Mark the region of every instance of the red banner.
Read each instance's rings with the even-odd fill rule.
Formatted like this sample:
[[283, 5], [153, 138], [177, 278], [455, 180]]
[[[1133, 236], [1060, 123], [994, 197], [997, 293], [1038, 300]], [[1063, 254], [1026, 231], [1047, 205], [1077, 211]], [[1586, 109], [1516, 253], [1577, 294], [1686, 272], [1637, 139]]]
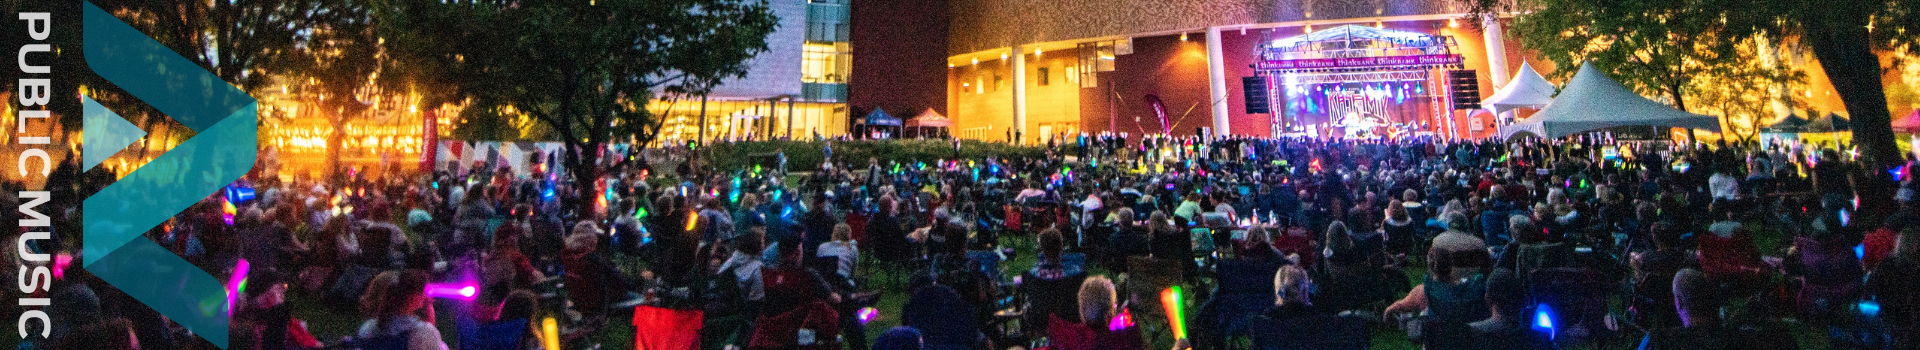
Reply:
[[[423, 148], [421, 154], [421, 169], [430, 172], [436, 169], [436, 164], [438, 160], [437, 115], [437, 110], [430, 110], [424, 114], [423, 123], [424, 139]], [[458, 152], [456, 148], [455, 157], [458, 158]]]
[[1442, 65], [1463, 63], [1462, 55], [1453, 54], [1451, 55], [1417, 55], [1341, 58], [1280, 60], [1271, 60], [1259, 62], [1258, 69], [1265, 70], [1329, 69], [1342, 68], [1364, 68], [1398, 66]]

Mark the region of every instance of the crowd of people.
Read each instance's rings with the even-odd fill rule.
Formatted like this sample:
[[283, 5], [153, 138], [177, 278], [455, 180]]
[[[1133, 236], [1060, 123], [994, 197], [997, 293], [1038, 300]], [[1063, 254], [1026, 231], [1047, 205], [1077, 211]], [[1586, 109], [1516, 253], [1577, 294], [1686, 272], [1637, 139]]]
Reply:
[[[438, 163], [431, 171], [355, 170], [325, 180], [257, 172], [149, 232], [147, 236], [222, 279], [247, 260], [249, 286], [232, 309], [233, 349], [535, 349], [549, 343], [582, 344], [615, 327], [633, 327], [638, 342], [709, 348], [782, 349], [1143, 349], [1167, 342], [1178, 348], [1362, 349], [1380, 332], [1402, 332], [1429, 349], [1550, 349], [1559, 344], [1636, 342], [1647, 349], [1796, 349], [1795, 329], [1811, 329], [1834, 348], [1914, 348], [1920, 305], [1920, 211], [1909, 166], [1888, 168], [1819, 146], [1669, 145], [1588, 137], [1556, 141], [1353, 141], [1288, 138], [1129, 137], [1107, 134], [1053, 138], [1044, 157], [912, 159], [836, 159], [789, 169], [784, 153], [777, 163], [726, 170], [688, 148], [667, 149], [629, 166], [596, 169], [597, 181], [581, 184], [535, 157], [517, 169], [500, 160]], [[51, 290], [55, 335], [20, 348], [195, 349], [206, 344], [78, 268], [69, 268]], [[315, 336], [288, 298], [311, 298], [362, 316], [355, 334]], [[112, 181], [69, 160], [47, 188], [80, 196]], [[56, 228], [56, 239], [32, 245], [38, 254], [80, 255], [77, 224]], [[636, 309], [699, 314], [697, 328], [641, 316], [621, 324]], [[1177, 285], [1185, 291], [1182, 305], [1161, 305], [1161, 292]], [[1185, 315], [1182, 339], [1164, 321], [1170, 307]], [[56, 203], [58, 222], [78, 221], [76, 203]], [[897, 315], [898, 328], [867, 330], [875, 315]], [[877, 299], [890, 294], [907, 300], [898, 310], [876, 310]], [[541, 330], [548, 318], [563, 325], [553, 336]]]

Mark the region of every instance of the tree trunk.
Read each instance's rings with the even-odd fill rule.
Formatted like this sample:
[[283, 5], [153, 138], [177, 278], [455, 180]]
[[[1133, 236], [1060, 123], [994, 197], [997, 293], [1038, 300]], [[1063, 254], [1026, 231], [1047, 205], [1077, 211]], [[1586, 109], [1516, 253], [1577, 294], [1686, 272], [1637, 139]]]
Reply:
[[340, 170], [343, 147], [345, 117], [333, 116], [330, 121], [332, 130], [327, 139], [325, 170], [325, 179], [334, 186], [345, 186]]
[[1856, 26], [1849, 23], [1825, 23], [1803, 22], [1808, 29], [1806, 39], [1832, 85], [1843, 101], [1851, 118], [1854, 140], [1876, 164], [1876, 168], [1889, 167], [1903, 161], [1891, 128], [1891, 117], [1886, 100], [1878, 56], [1873, 53], [1864, 25]]
[[576, 218], [584, 220], [592, 217], [595, 200], [594, 196], [601, 195], [596, 192], [595, 183], [599, 176], [600, 169], [597, 165], [599, 156], [597, 142], [579, 142], [568, 140], [567, 144], [566, 157], [567, 172], [572, 178], [574, 183], [571, 187], [578, 201], [572, 204], [576, 214]]

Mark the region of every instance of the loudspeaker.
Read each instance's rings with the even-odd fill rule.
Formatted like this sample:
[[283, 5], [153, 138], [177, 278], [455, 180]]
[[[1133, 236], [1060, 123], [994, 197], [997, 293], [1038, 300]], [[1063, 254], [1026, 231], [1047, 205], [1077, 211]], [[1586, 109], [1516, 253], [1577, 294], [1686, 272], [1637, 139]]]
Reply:
[[1465, 109], [1469, 110], [1480, 109], [1481, 97], [1475, 70], [1456, 70], [1448, 72], [1448, 78], [1452, 99], [1453, 109], [1458, 110]]
[[1243, 91], [1246, 113], [1251, 114], [1263, 114], [1270, 113], [1270, 105], [1269, 94], [1267, 90], [1268, 86], [1264, 77], [1255, 76], [1253, 77], [1243, 77]]

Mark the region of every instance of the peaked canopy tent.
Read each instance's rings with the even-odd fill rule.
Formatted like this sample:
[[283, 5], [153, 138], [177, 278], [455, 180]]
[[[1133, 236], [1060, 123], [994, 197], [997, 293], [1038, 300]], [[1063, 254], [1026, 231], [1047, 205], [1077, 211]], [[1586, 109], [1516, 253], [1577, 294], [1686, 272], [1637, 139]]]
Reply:
[[1905, 132], [1910, 134], [1909, 139], [1909, 147], [1913, 150], [1915, 157], [1920, 157], [1920, 109], [1916, 109], [1915, 111], [1902, 118], [1895, 120], [1892, 124], [1892, 128], [1897, 132]]
[[1788, 134], [1804, 132], [1809, 121], [1795, 114], [1791, 114], [1780, 121], [1767, 126], [1761, 130], [1764, 133], [1784, 133]]
[[875, 108], [875, 110], [860, 120], [862, 129], [869, 138], [879, 139], [892, 138], [894, 130], [889, 130], [889, 128], [900, 128], [903, 124], [902, 120], [887, 113], [882, 108]]
[[1500, 131], [1503, 138], [1510, 138], [1521, 133], [1552, 139], [1583, 132], [1621, 126], [1651, 126], [1678, 127], [1707, 130], [1716, 132], [1720, 130], [1719, 121], [1713, 117], [1685, 112], [1648, 99], [1630, 91], [1623, 85], [1599, 72], [1590, 62], [1584, 64], [1553, 101], [1525, 122], [1502, 127]]
[[1847, 118], [1840, 116], [1836, 113], [1829, 113], [1828, 115], [1811, 121], [1805, 125], [1805, 132], [1819, 133], [1840, 132], [1851, 132], [1851, 122]]
[[1796, 114], [1789, 114], [1788, 116], [1775, 123], [1762, 127], [1759, 131], [1758, 138], [1761, 144], [1773, 144], [1777, 142], [1784, 142], [1797, 141], [1800, 134], [1806, 132], [1806, 126], [1810, 121]]
[[[917, 134], [924, 135], [923, 128], [938, 128], [942, 131], [952, 126], [952, 120], [945, 117], [936, 112], [932, 108], [928, 108], [921, 114], [906, 121], [904, 126], [914, 128]], [[934, 135], [939, 135], [939, 132]]]
[[1481, 103], [1488, 110], [1496, 114], [1520, 108], [1540, 108], [1544, 107], [1552, 102], [1554, 94], [1558, 88], [1548, 81], [1524, 61], [1512, 81]]
[[1916, 109], [1916, 110], [1904, 117], [1896, 120], [1891, 125], [1896, 132], [1920, 133], [1920, 109]]

